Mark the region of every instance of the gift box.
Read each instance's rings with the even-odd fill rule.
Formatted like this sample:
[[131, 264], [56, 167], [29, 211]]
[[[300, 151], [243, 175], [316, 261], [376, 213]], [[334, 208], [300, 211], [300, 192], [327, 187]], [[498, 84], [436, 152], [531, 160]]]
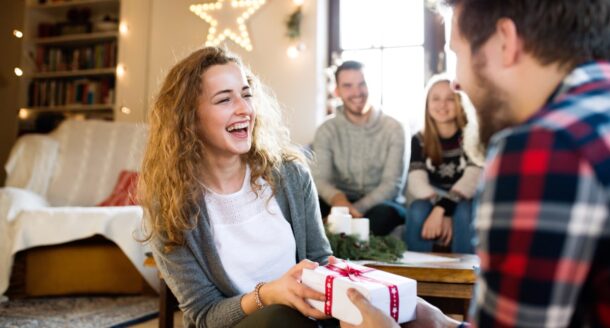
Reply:
[[357, 290], [367, 298], [369, 302], [400, 323], [415, 320], [415, 310], [417, 299], [416, 281], [408, 278], [343, 261], [332, 265], [320, 266], [314, 270], [304, 269], [302, 275], [302, 283], [317, 291], [326, 294], [326, 302], [308, 299], [308, 303], [317, 309], [333, 317], [351, 324], [357, 325], [361, 323], [362, 317], [359, 310], [349, 299], [346, 291], [351, 287]]

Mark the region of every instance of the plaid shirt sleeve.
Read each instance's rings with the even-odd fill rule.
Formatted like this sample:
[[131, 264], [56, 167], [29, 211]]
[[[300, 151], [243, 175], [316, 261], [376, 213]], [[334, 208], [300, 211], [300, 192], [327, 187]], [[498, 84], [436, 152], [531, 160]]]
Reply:
[[594, 104], [594, 97], [585, 97], [584, 93], [591, 89], [590, 85], [579, 94], [571, 95], [572, 102], [561, 102], [548, 113], [547, 117], [501, 132], [494, 137], [488, 155], [476, 222], [479, 241], [479, 255], [481, 262], [481, 275], [479, 279], [474, 319], [474, 324], [483, 327], [564, 327], [570, 325], [583, 326], [585, 322], [597, 326], [610, 327], [610, 224], [608, 207], [610, 203], [610, 88], [605, 89], [605, 111], [595, 110], [596, 114], [584, 118], [581, 108]]

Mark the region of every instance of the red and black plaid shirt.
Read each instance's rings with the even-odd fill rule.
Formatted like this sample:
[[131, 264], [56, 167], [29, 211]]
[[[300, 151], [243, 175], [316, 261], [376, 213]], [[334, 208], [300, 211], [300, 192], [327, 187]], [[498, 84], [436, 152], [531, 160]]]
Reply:
[[500, 132], [493, 137], [488, 153], [476, 221], [481, 265], [474, 319], [479, 327], [556, 327], [575, 326], [610, 327], [610, 66], [609, 62], [592, 62], [576, 68], [563, 81], [544, 108], [523, 124]]

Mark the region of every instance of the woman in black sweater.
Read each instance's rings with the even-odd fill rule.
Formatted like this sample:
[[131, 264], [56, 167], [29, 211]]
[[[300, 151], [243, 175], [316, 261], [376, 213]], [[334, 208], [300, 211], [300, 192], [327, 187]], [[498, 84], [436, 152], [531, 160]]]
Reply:
[[428, 82], [424, 130], [413, 136], [407, 190], [412, 201], [408, 207], [405, 240], [409, 249], [413, 251], [430, 252], [435, 242], [443, 246], [451, 245], [452, 252], [465, 253], [473, 253], [472, 199], [481, 170], [468, 158], [463, 147], [463, 130], [467, 120], [462, 104], [460, 94], [451, 89], [449, 79], [441, 76], [435, 76]]

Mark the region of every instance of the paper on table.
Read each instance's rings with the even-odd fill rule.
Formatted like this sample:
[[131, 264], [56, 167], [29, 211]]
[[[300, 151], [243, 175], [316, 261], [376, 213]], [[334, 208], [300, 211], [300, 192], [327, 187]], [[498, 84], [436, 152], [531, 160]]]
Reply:
[[414, 252], [410, 251], [406, 251], [403, 256], [399, 261], [401, 263], [423, 263], [446, 262], [457, 262], [461, 259], [456, 258], [439, 256], [437, 255], [433, 255], [425, 253]]

